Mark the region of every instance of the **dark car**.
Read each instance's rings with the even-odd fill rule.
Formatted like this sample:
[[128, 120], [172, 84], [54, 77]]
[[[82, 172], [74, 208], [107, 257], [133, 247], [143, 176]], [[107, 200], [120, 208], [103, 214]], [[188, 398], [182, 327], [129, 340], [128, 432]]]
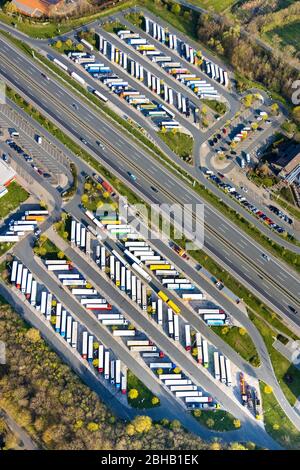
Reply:
[[298, 312], [293, 306], [290, 305], [288, 306], [291, 312], [295, 314], [299, 313]]

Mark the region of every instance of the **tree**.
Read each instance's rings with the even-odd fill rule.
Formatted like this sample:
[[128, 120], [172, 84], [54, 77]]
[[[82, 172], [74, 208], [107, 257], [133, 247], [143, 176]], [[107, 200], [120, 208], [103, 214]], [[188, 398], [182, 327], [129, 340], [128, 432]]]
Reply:
[[178, 367], [175, 367], [173, 370], [173, 371], [175, 374], [179, 374], [181, 371], [182, 370]]
[[179, 4], [175, 3], [174, 3], [171, 8], [171, 12], [176, 15], [179, 15], [181, 11], [181, 8]]
[[175, 419], [175, 420], [172, 421], [170, 425], [170, 429], [174, 431], [179, 430], [181, 428], [181, 424], [180, 421]]
[[87, 194], [83, 194], [81, 198], [81, 202], [84, 204], [87, 204], [89, 199]]
[[210, 450], [214, 450], [216, 451], [221, 450], [221, 446], [219, 442], [213, 442], [210, 447]]
[[13, 14], [17, 12], [18, 10], [16, 6], [13, 2], [6, 2], [3, 8], [3, 9], [5, 13], [9, 13]]
[[77, 45], [77, 50], [80, 52], [82, 52], [84, 49], [83, 43], [82, 45], [81, 43]]
[[268, 385], [265, 385], [264, 389], [264, 393], [269, 394], [271, 394], [273, 391], [272, 387]]
[[38, 248], [38, 252], [41, 257], [42, 257], [46, 256], [47, 252], [46, 248], [42, 246]]
[[73, 43], [71, 39], [70, 38], [65, 41], [65, 45], [67, 49], [71, 49], [73, 45]]
[[91, 183], [86, 182], [84, 185], [84, 189], [87, 191], [90, 191], [92, 187]]
[[150, 431], [152, 427], [152, 419], [148, 416], [136, 416], [132, 422], [132, 426], [133, 425], [136, 432], [139, 433], [146, 433]]
[[126, 427], [126, 432], [129, 436], [133, 436], [135, 433], [135, 428], [132, 424], [128, 424]]
[[241, 427], [241, 423], [239, 419], [234, 419], [233, 422], [234, 427], [237, 429], [239, 429]]
[[245, 107], [251, 107], [253, 100], [253, 95], [249, 94], [247, 95], [243, 98], [243, 100]]
[[59, 251], [57, 254], [58, 259], [62, 260], [65, 256], [64, 252], [63, 251]]
[[183, 16], [186, 21], [189, 21], [191, 17], [190, 12], [191, 11], [188, 10], [184, 11]]
[[151, 401], [152, 405], [158, 405], [160, 402], [159, 398], [155, 396], [154, 396]]
[[239, 333], [241, 336], [245, 336], [246, 334], [247, 333], [245, 328], [240, 327], [239, 329]]
[[134, 400], [138, 398], [139, 394], [138, 390], [134, 389], [130, 389], [128, 393], [128, 397], [132, 400]]
[[87, 428], [89, 431], [94, 432], [98, 431], [99, 429], [99, 424], [98, 424], [94, 422], [90, 422], [89, 424], [88, 422]]
[[241, 444], [237, 442], [233, 442], [229, 447], [229, 450], [247, 450], [246, 447]]
[[62, 42], [63, 41], [60, 40], [56, 41], [55, 46], [57, 49], [61, 49], [62, 47]]
[[273, 103], [271, 107], [271, 111], [273, 115], [277, 115], [279, 110], [279, 105], [277, 103]]
[[30, 342], [35, 343], [39, 342], [40, 340], [41, 339], [39, 330], [38, 330], [34, 328], [30, 328], [26, 333], [27, 340], [28, 338]]
[[47, 204], [44, 200], [40, 200], [40, 207], [43, 209], [47, 209]]
[[163, 369], [162, 368], [158, 368], [156, 372], [158, 376], [159, 375], [162, 375], [163, 373]]
[[207, 427], [212, 428], [214, 427], [215, 422], [212, 418], [208, 418], [206, 422]]
[[278, 430], [280, 429], [280, 425], [276, 423], [273, 424], [273, 429], [277, 431]]
[[297, 123], [300, 123], [300, 106], [296, 106], [296, 108], [295, 106], [292, 112], [293, 116], [293, 117]]

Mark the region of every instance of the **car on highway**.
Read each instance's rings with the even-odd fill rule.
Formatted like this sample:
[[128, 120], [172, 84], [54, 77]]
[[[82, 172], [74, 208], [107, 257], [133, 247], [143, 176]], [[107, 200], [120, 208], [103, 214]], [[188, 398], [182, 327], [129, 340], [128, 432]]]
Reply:
[[8, 162], [8, 155], [5, 153], [3, 153], [2, 157], [4, 162]]
[[89, 143], [85, 140], [87, 139], [84, 139], [82, 136], [80, 139], [83, 144], [87, 145]]
[[153, 186], [151, 186], [151, 188], [156, 194], [158, 191], [158, 189]]
[[297, 314], [298, 312], [293, 306], [289, 305], [288, 306], [289, 308], [292, 313]]
[[41, 74], [43, 78], [44, 78], [48, 81], [50, 81], [50, 79], [46, 74], [42, 72]]
[[77, 104], [76, 103], [72, 103], [72, 107], [76, 110], [80, 109], [79, 108]]
[[261, 255], [263, 259], [267, 260], [265, 261], [270, 261], [270, 257], [264, 253], [261, 254]]
[[128, 170], [128, 174], [132, 180], [136, 181], [137, 179], [136, 175], [135, 175], [129, 171]]

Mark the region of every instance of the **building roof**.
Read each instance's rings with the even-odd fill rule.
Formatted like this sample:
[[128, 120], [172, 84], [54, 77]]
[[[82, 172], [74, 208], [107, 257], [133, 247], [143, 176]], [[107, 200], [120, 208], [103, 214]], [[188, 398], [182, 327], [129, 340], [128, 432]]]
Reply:
[[42, 16], [48, 16], [51, 10], [56, 5], [62, 2], [62, 0], [13, 0], [13, 2], [19, 11], [29, 16], [41, 17]]
[[12, 179], [14, 179], [16, 174], [14, 170], [7, 165], [4, 161], [0, 160], [0, 187], [2, 186], [6, 186], [10, 183]]

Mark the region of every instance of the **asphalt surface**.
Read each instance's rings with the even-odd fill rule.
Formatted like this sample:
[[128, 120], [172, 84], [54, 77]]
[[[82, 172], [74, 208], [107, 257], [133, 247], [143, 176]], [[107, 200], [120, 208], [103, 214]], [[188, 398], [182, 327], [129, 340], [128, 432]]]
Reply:
[[[175, 185], [171, 186], [169, 195], [176, 194], [178, 197], [178, 199], [186, 200], [187, 194], [191, 199], [195, 196], [188, 190], [186, 189], [182, 183], [178, 183], [174, 177], [171, 182], [170, 179], [166, 174], [165, 168], [162, 168], [152, 160], [148, 160], [146, 165], [140, 167], [145, 169], [139, 176], [138, 183], [136, 186], [139, 191], [145, 196], [151, 200], [155, 199], [155, 202], [157, 202], [156, 198], [158, 198], [157, 194], [153, 199], [153, 193], [151, 193], [151, 189], [149, 190], [150, 183], [144, 174], [151, 174], [155, 167], [154, 177], [159, 183], [162, 187], [169, 183], [172, 185], [174, 180]], [[67, 128], [69, 133], [78, 138], [82, 135], [81, 132], [83, 132], [83, 134], [87, 139], [91, 152], [99, 159], [108, 160], [110, 166], [116, 165], [113, 167], [118, 170], [118, 173], [122, 175], [122, 179], [129, 181], [127, 173], [127, 168], [131, 169], [126, 159], [126, 164], [129, 167], [123, 167], [124, 169], [120, 171], [120, 166], [122, 169], [122, 163], [110, 150], [101, 155], [95, 144], [95, 136], [93, 132], [89, 136], [85, 129], [82, 130], [76, 119], [72, 117], [73, 111], [65, 113], [65, 108], [62, 106], [59, 118], [61, 119], [62, 123], [65, 123], [65, 127]], [[46, 90], [49, 92], [49, 96], [45, 97], [45, 92], [44, 97], [34, 85], [35, 90], [29, 91], [33, 84], [32, 81], [29, 87], [23, 77], [18, 76], [14, 76], [12, 72], [8, 66], [4, 72], [6, 73], [12, 81], [16, 80], [16, 84], [24, 90], [35, 102], [36, 99], [40, 106], [48, 111], [51, 116], [52, 111], [54, 116], [58, 119], [57, 110], [56, 111], [56, 116], [53, 110], [53, 106], [55, 109], [55, 103], [50, 103], [50, 96], [57, 94], [60, 98], [63, 103], [68, 103], [68, 106], [72, 107], [72, 103], [78, 100], [70, 96], [68, 92], [63, 95], [63, 99], [58, 92], [57, 88], [52, 80], [49, 87], [52, 90]], [[120, 135], [116, 136], [116, 135], [113, 129], [110, 130], [111, 133], [108, 132], [109, 128], [104, 122], [100, 120], [98, 115], [96, 116], [93, 112], [89, 111], [82, 105], [80, 105], [80, 113], [82, 120], [87, 122], [91, 120], [91, 116], [93, 119], [93, 125], [99, 128], [98, 125], [100, 125], [100, 129], [104, 134], [104, 139], [109, 137], [112, 142], [120, 143], [122, 141], [121, 147], [126, 149], [126, 150], [131, 157], [134, 161], [138, 155], [139, 159], [148, 157], [142, 152], [138, 152], [136, 148], [133, 144], [128, 142]], [[40, 76], [40, 72], [35, 70], [35, 68], [28, 64], [28, 70], [30, 70], [30, 75], [34, 78], [34, 82], [38, 81], [43, 85], [45, 85]], [[280, 393], [283, 395], [281, 391], [276, 389], [276, 395], [280, 401], [282, 406], [285, 406], [287, 402], [284, 396], [282, 397]], [[297, 421], [298, 415], [294, 416], [295, 412], [287, 407], [286, 409], [287, 414], [291, 416], [292, 420], [295, 422]], [[296, 281], [295, 288], [299, 289], [298, 282], [293, 276], [293, 275], [285, 271], [285, 275], [290, 277], [287, 284], [289, 284], [291, 280]], [[252, 250], [258, 250], [256, 246], [250, 242], [250, 245], [247, 239], [248, 244], [246, 246], [248, 250], [250, 246]], [[60, 209], [60, 205], [57, 200], [55, 207], [57, 211]], [[26, 252], [26, 244], [21, 254], [19, 252], [20, 257], [23, 256], [23, 252]], [[223, 224], [220, 223], [220, 219], [216, 218], [216, 222], [219, 222], [219, 227], [225, 223], [223, 220]], [[54, 282], [52, 278], [47, 279], [47, 287], [50, 280]], [[210, 220], [214, 220], [213, 216], [217, 214], [209, 214], [212, 219]], [[35, 269], [40, 268], [40, 266], [36, 264], [34, 267]], [[216, 246], [220, 245], [220, 241], [218, 238]], [[21, 245], [17, 245], [16, 251], [20, 249]], [[164, 195], [163, 201], [166, 202], [167, 197]], [[20, 63], [18, 65], [19, 58], [17, 58], [16, 63], [19, 67]], [[59, 289], [57, 285], [55, 286], [50, 286], [56, 289]], [[76, 130], [75, 132], [72, 128], [71, 122]], [[214, 235], [210, 234], [210, 242]], [[48, 275], [44, 271], [42, 274], [43, 276]], [[116, 292], [113, 293], [113, 299], [116, 295]], [[228, 398], [229, 397], [225, 396], [225, 403]], [[31, 249], [29, 243], [27, 248]], [[253, 428], [253, 435], [255, 434], [255, 430]], [[138, 165], [140, 165], [142, 160], [140, 160]], [[28, 239], [23, 243], [28, 243]], [[27, 256], [31, 256], [28, 251]], [[175, 353], [180, 355], [180, 351], [178, 352]], [[49, 218], [49, 227], [51, 224]], [[186, 265], [183, 270], [186, 271]], [[191, 368], [191, 374], [194, 372]], [[15, 62], [15, 56], [13, 61], [11, 62]], [[90, 268], [86, 265], [86, 269]], [[295, 295], [299, 294], [299, 290]], [[66, 300], [70, 301], [73, 299], [68, 299]], [[175, 354], [174, 350], [171, 354]], [[100, 121], [95, 121], [95, 118]], [[240, 259], [238, 264], [241, 264]], [[232, 259], [232, 252], [230, 256]], [[267, 265], [269, 266], [272, 264], [270, 263]], [[222, 301], [224, 305], [224, 298]], [[252, 434], [251, 430], [248, 431]], [[24, 58], [20, 59], [24, 61]], [[44, 230], [47, 227], [43, 227]], [[202, 278], [200, 282], [203, 282]], [[271, 374], [271, 371], [267, 372]], [[204, 379], [201, 377], [201, 381]], [[162, 338], [159, 339], [162, 341]], [[7, 46], [2, 47], [8, 47]], [[93, 114], [93, 116], [90, 115]], [[122, 146], [125, 145], [125, 147]], [[144, 189], [147, 188], [147, 190]], [[241, 235], [238, 236], [241, 237]]]
[[[33, 90], [21, 74], [20, 78], [15, 71], [8, 74], [11, 80], [15, 81], [16, 86], [21, 87], [27, 95], [63, 127], [74, 138], [78, 140], [84, 135], [88, 143], [88, 148], [95, 157], [109, 167], [131, 186], [133, 182], [129, 176], [128, 171], [138, 175], [138, 180], [134, 185], [135, 190], [141, 194], [143, 198], [153, 202], [176, 202], [188, 204], [194, 204], [201, 203], [200, 198], [190, 189], [175, 177], [170, 175], [167, 170], [119, 133], [99, 118], [99, 115], [82, 104], [67, 91], [63, 94], [60, 87], [52, 80], [47, 83], [48, 92], [53, 96], [51, 101], [44, 92], [45, 81], [35, 66], [28, 62], [27, 69], [30, 73], [33, 85], [33, 79], [44, 89]], [[298, 323], [298, 318], [290, 312], [288, 305], [297, 305], [300, 291], [298, 278], [292, 272], [273, 257], [269, 262], [263, 259], [261, 248], [245, 235], [241, 234], [233, 224], [224, 220], [224, 216], [205, 204], [205, 220], [207, 225], [214, 227], [214, 232], [209, 231], [205, 238], [205, 247], [227, 266], [232, 269], [249, 284], [261, 296], [271, 303], [275, 309], [288, 317], [293, 322]], [[109, 149], [100, 152], [95, 140], [108, 142]], [[74, 101], [78, 103], [79, 111], [74, 113], [73, 106]], [[151, 186], [156, 186], [160, 191], [154, 195]], [[16, 67], [21, 60], [29, 60], [17, 57]], [[7, 75], [10, 69], [9, 65], [3, 73]], [[262, 284], [260, 276], [264, 278], [267, 274], [268, 280], [264, 279]], [[57, 106], [63, 107], [58, 115]], [[112, 152], [110, 149], [112, 141], [114, 143]]]
[[[235, 201], [205, 178], [201, 169], [198, 165], [199, 156], [201, 147], [207, 140], [211, 136], [223, 126], [228, 119], [231, 119], [240, 108], [240, 105], [234, 92], [230, 92], [218, 84], [214, 81], [212, 81], [220, 90], [225, 97], [229, 106], [229, 110], [224, 116], [205, 132], [200, 132], [195, 129], [193, 125], [187, 124], [187, 127], [194, 137], [194, 147], [193, 151], [195, 164], [193, 168], [184, 162], [176, 155], [171, 150], [162, 140], [158, 138], [156, 131], [150, 123], [150, 120], [145, 120], [140, 113], [135, 111], [132, 107], [128, 106], [113, 93], [109, 93], [105, 87], [101, 88], [101, 92], [116, 106], [125, 111], [123, 115], [129, 117], [147, 130], [148, 137], [159, 145], [169, 158], [174, 161], [187, 172], [209, 189], [230, 207], [243, 215], [244, 218], [256, 226], [258, 229], [272, 240], [293, 252], [300, 253], [300, 248], [278, 236], [276, 233], [265, 226], [255, 217]], [[38, 40], [30, 38], [6, 25], [2, 25], [3, 29], [10, 32], [23, 41], [26, 36], [26, 42], [33, 47], [40, 48], [40, 52], [44, 53], [50, 57], [55, 57], [68, 66], [69, 70], [78, 72], [78, 68], [64, 56], [56, 52], [53, 48], [49, 47], [48, 42], [44, 40]], [[92, 87], [99, 87], [99, 81], [95, 81], [92, 77], [86, 74], [85, 79], [88, 85]], [[76, 32], [85, 28], [79, 28], [64, 35], [61, 39], [65, 39], [70, 37], [75, 38]], [[148, 16], [153, 18], [161, 24], [165, 24], [162, 20], [149, 13]], [[99, 22], [92, 22], [89, 27], [99, 28]], [[174, 80], [173, 88], [180, 90], [180, 84]], [[256, 146], [262, 139], [262, 135], [257, 135], [255, 142]], [[210, 52], [205, 55], [221, 65], [215, 57], [211, 57]], [[266, 94], [260, 90], [256, 90], [263, 94], [266, 102], [269, 100]], [[106, 36], [110, 39], [110, 35], [101, 29], [101, 34]], [[162, 70], [154, 68], [164, 79]], [[124, 13], [116, 15], [122, 20]], [[185, 119], [177, 117], [184, 123]], [[139, 60], [142, 56], [136, 53]], [[137, 80], [137, 87], [141, 86]], [[249, 144], [249, 151], [250, 151], [252, 144]], [[131, 55], [133, 50], [129, 48]], [[192, 42], [195, 48], [196, 43]], [[195, 71], [200, 70], [194, 67]], [[83, 75], [83, 68], [80, 74]], [[98, 56], [103, 59], [103, 55]], [[191, 39], [187, 40], [191, 43]]]

